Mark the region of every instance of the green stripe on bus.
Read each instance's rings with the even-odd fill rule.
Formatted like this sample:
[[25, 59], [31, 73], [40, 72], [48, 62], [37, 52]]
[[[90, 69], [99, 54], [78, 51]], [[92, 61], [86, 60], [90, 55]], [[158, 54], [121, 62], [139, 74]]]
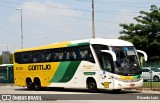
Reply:
[[136, 79], [139, 78], [137, 79], [141, 78], [141, 74], [135, 76], [132, 78]]
[[77, 70], [80, 63], [80, 61], [72, 61], [69, 65], [63, 77], [59, 82], [66, 82], [70, 81], [73, 77], [76, 71]]
[[61, 62], [59, 66], [58, 67], [58, 68], [50, 82], [59, 82], [63, 77], [70, 63], [71, 62]]
[[72, 44], [68, 44], [69, 47], [76, 46], [80, 46], [87, 45], [91, 44], [88, 42], [83, 42], [85, 43], [80, 43]]

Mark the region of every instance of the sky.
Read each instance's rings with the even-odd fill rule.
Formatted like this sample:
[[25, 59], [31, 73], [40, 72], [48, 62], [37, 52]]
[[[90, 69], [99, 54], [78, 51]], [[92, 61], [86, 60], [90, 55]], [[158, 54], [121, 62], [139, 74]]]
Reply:
[[[21, 49], [21, 11], [15, 8], [22, 8], [23, 43], [23, 48], [27, 48], [45, 45], [63, 41], [67, 41], [92, 38], [92, 0], [0, 0], [0, 52], [8, 50], [13, 53], [16, 49]], [[123, 29], [118, 25], [121, 23], [127, 23], [125, 24], [133, 23], [137, 23], [133, 18], [140, 15], [139, 11], [149, 11], [152, 4], [156, 5], [160, 8], [160, 1], [158, 0], [100, 0], [94, 0], [95, 14], [95, 32], [97, 38], [117, 38], [120, 36], [119, 32]]]

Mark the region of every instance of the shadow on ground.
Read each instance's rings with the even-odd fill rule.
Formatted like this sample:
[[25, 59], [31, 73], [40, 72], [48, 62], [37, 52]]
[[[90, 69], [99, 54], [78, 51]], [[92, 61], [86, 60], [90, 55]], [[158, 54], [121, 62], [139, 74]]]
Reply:
[[[59, 92], [70, 92], [75, 93], [73, 92], [78, 93], [86, 93], [90, 92], [86, 89], [75, 89], [61, 88], [57, 88], [49, 87], [51, 88], [46, 87], [48, 88], [43, 88], [39, 91], [43, 91], [52, 92], [54, 91]], [[115, 92], [111, 90], [99, 90], [95, 93], [106, 94], [130, 94], [134, 93], [132, 94], [137, 93], [135, 94], [140, 93], [142, 92], [138, 91], [134, 91], [128, 90], [123, 90], [119, 92]], [[15, 89], [15, 91], [35, 91], [33, 90], [27, 90], [27, 88], [17, 88], [19, 89]]]

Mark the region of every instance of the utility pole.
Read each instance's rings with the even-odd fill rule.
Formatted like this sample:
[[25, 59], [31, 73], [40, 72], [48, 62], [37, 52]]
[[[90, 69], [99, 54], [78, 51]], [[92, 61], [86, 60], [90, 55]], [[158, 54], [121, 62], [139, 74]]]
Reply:
[[95, 30], [94, 17], [94, 0], [92, 0], [92, 37], [95, 38]]
[[22, 22], [22, 9], [20, 8], [16, 8], [16, 10], [20, 10], [21, 14], [21, 49], [23, 49], [23, 28], [22, 25], [23, 27]]

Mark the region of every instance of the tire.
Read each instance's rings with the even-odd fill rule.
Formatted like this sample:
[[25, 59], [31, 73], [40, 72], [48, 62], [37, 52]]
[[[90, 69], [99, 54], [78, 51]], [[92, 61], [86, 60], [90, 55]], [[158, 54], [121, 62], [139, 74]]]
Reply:
[[114, 93], [118, 93], [122, 90], [120, 89], [113, 89], [112, 92]]
[[156, 82], [160, 81], [159, 77], [158, 76], [154, 76], [154, 81]]
[[37, 77], [34, 81], [34, 89], [37, 91], [41, 90], [41, 83], [39, 79]]
[[88, 80], [87, 84], [89, 92], [93, 93], [97, 92], [97, 85], [94, 79], [89, 79], [91, 80]]
[[32, 79], [27, 79], [26, 82], [27, 90], [33, 90], [33, 84], [31, 80]]
[[149, 80], [143, 79], [143, 82], [147, 82]]

